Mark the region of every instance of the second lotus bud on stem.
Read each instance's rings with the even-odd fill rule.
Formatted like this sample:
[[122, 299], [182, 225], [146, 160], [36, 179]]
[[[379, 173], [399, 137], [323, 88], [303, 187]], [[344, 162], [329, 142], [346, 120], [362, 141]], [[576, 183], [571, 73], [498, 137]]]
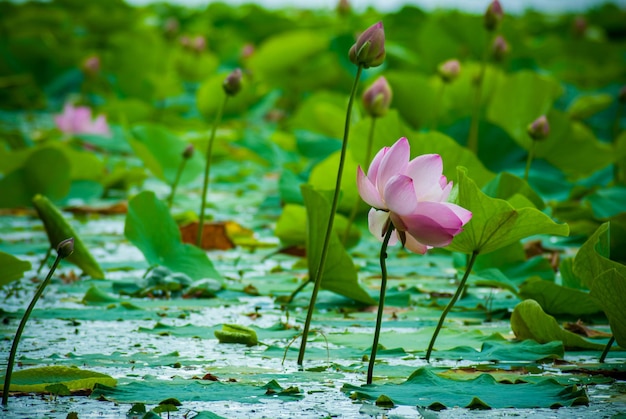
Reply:
[[241, 69], [237, 68], [230, 73], [225, 79], [223, 83], [223, 88], [226, 94], [230, 96], [234, 96], [241, 90], [242, 82], [242, 73]]
[[528, 133], [531, 138], [536, 141], [540, 141], [546, 139], [549, 134], [550, 130], [549, 122], [544, 114], [528, 125], [527, 130]]
[[384, 28], [382, 22], [378, 22], [367, 29], [358, 37], [356, 42], [349, 50], [349, 60], [356, 65], [361, 65], [365, 68], [380, 66], [384, 61], [385, 55], [385, 47], [384, 49], [385, 39]]
[[392, 98], [392, 90], [385, 77], [381, 76], [367, 89], [365, 91], [362, 98], [365, 111], [372, 117], [381, 117], [385, 115], [389, 109]]
[[460, 75], [461, 67], [460, 63], [457, 59], [452, 59], [444, 62], [438, 66], [438, 73], [441, 78], [445, 83], [449, 83], [456, 79]]
[[485, 13], [484, 18], [484, 25], [488, 32], [492, 32], [496, 30], [500, 23], [503, 18], [504, 14], [501, 4], [498, 0], [493, 0], [488, 7]]
[[73, 253], [74, 249], [74, 239], [75, 238], [71, 237], [60, 242], [57, 246], [56, 250], [59, 257], [64, 259], [68, 257]]

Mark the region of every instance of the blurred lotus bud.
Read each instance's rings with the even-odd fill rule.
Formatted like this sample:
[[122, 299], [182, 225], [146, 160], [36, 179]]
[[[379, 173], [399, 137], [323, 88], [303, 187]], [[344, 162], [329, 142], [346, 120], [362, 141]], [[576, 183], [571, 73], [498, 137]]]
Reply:
[[367, 89], [365, 91], [362, 98], [365, 110], [372, 117], [382, 117], [387, 113], [392, 99], [392, 90], [385, 77], [381, 76]]
[[530, 124], [528, 125], [527, 130], [528, 133], [533, 140], [538, 141], [544, 140], [548, 136], [550, 131], [550, 127], [547, 119], [545, 115], [542, 115]]
[[84, 60], [82, 64], [82, 69], [84, 73], [90, 76], [94, 76], [98, 74], [100, 70], [101, 66], [100, 58], [96, 55], [91, 55]]
[[234, 96], [240, 91], [241, 87], [242, 73], [241, 69], [237, 68], [230, 73], [225, 79], [223, 83], [223, 88], [226, 94], [230, 96]]
[[196, 52], [201, 52], [205, 50], [206, 48], [206, 41], [205, 37], [199, 35], [195, 37], [194, 37], [191, 42], [191, 48]]
[[503, 18], [504, 14], [501, 4], [498, 0], [493, 0], [488, 7], [485, 13], [484, 18], [484, 25], [487, 30], [491, 32], [496, 29]]
[[455, 59], [451, 59], [444, 62], [438, 66], [438, 73], [441, 78], [445, 83], [449, 83], [456, 79], [460, 75], [461, 66], [459, 61]]
[[184, 35], [179, 38], [179, 42], [181, 46], [185, 48], [189, 48], [191, 45], [191, 41], [189, 37], [185, 35]]
[[182, 154], [182, 157], [187, 160], [191, 158], [193, 156], [195, 149], [193, 145], [191, 144], [189, 144], [184, 150]]
[[350, 61], [356, 65], [363, 65], [364, 68], [377, 67], [383, 63], [385, 56], [385, 50], [384, 46], [385, 40], [384, 28], [382, 22], [378, 22], [367, 29], [358, 37], [356, 43], [350, 48], [349, 53]]
[[622, 86], [618, 94], [618, 99], [620, 103], [626, 103], [626, 85], [625, 85], [623, 86]]
[[492, 54], [493, 58], [497, 61], [502, 61], [506, 56], [509, 53], [510, 49], [509, 45], [501, 35], [497, 35], [492, 44]]
[[247, 59], [253, 55], [255, 51], [255, 48], [253, 44], [249, 43], [247, 43], [242, 47], [241, 54], [241, 58], [243, 59]]
[[172, 17], [169, 17], [165, 22], [163, 27], [165, 34], [169, 37], [173, 37], [178, 33], [180, 26], [179, 22], [176, 18]]
[[337, 5], [337, 10], [338, 14], [343, 16], [345, 15], [349, 15], [351, 12], [351, 6], [349, 0], [339, 0], [339, 1]]
[[588, 26], [587, 21], [584, 16], [577, 16], [574, 20], [572, 26], [572, 30], [575, 36], [578, 37], [583, 37], [585, 34]]
[[59, 257], [63, 258], [63, 259], [68, 257], [73, 253], [74, 249], [74, 238], [69, 238], [60, 242], [57, 246], [56, 250]]

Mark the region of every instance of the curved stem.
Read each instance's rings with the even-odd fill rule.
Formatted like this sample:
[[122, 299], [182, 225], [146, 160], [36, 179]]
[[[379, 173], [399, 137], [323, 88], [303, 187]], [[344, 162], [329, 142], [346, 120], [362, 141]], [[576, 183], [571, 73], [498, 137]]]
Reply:
[[349, 134], [351, 112], [359, 80], [364, 66], [359, 65], [352, 88], [348, 103], [340, 159], [331, 209], [318, 267], [315, 273], [314, 286], [311, 297], [304, 326], [302, 339], [298, 357], [297, 365], [302, 365], [306, 348], [307, 339], [313, 312], [316, 300], [320, 287], [329, 246], [330, 238], [333, 233], [334, 216], [336, 211], [340, 193], [341, 183]]
[[291, 293], [286, 302], [287, 304], [291, 303], [298, 293], [303, 289], [310, 283], [311, 283], [311, 280], [306, 280], [308, 281], [304, 281]]
[[480, 71], [476, 82], [476, 86], [473, 106], [472, 109], [472, 115], [471, 122], [467, 144], [467, 148], [476, 155], [478, 155], [478, 136], [480, 113], [480, 108], [483, 84], [486, 72], [488, 54], [490, 49], [491, 42], [488, 42], [484, 48]]
[[607, 356], [610, 350], [610, 349], [615, 341], [615, 337], [613, 336], [612, 336], [607, 343], [599, 359], [600, 364], [601, 363], [604, 363]]
[[42, 294], [45, 288], [51, 280], [53, 274], [61, 260], [61, 258], [58, 254], [45, 280], [41, 283], [31, 301], [23, 316], [17, 329], [15, 337], [13, 341], [7, 365], [7, 368], [4, 383], [2, 400], [2, 404], [6, 406], [8, 403], [8, 398], [12, 372], [13, 368], [18, 345], [26, 323], [35, 305]]
[[183, 157], [177, 171], [176, 176], [171, 188], [171, 192], [169, 197], [168, 198], [168, 207], [171, 208], [173, 203], [173, 201], [177, 187], [178, 184], [185, 167], [187, 159]]
[[525, 168], [524, 181], [528, 181], [529, 174], [531, 165], [534, 155], [535, 144], [535, 140], [532, 140], [532, 142], [529, 149]]
[[224, 100], [218, 110], [212, 129], [206, 152], [206, 157], [204, 177], [202, 195], [202, 199], [199, 217], [199, 222], [196, 241], [196, 246], [201, 247], [202, 237], [205, 215], [206, 201], [209, 183], [209, 177], [210, 171], [212, 150], [217, 128], [221, 121], [224, 110], [229, 96], [225, 94]]
[[[364, 162], [365, 162], [363, 167], [366, 173], [369, 167], [373, 145], [373, 140], [377, 118], [372, 116], [371, 120], [369, 133]], [[345, 246], [349, 238], [349, 234], [351, 227], [355, 220], [361, 203], [360, 199], [357, 199], [351, 211], [342, 241]]]
[[37, 270], [37, 274], [39, 274], [43, 268], [52, 252], [52, 247], [49, 247]]
[[465, 286], [467, 280], [472, 269], [474, 263], [479, 252], [475, 250], [471, 255], [463, 277], [458, 287], [456, 292], [444, 310], [440, 318], [436, 328], [429, 344], [426, 355], [426, 360], [429, 361], [435, 342], [444, 322], [447, 315], [454, 305], [460, 296]]
[[[617, 139], [619, 135], [620, 129], [620, 119], [624, 105], [623, 107], [623, 103], [618, 101], [617, 109], [614, 121], [612, 127], [612, 142], [614, 147], [618, 146], [617, 145]], [[618, 160], [613, 163], [613, 181], [616, 185], [620, 180], [620, 165]]]
[[381, 248], [380, 255], [381, 277], [381, 285], [376, 323], [374, 336], [369, 363], [367, 377], [367, 384], [372, 384], [374, 366], [377, 352], [384, 309], [384, 303], [386, 290], [387, 278], [386, 261], [387, 255], [386, 251], [391, 235], [394, 230], [394, 225], [390, 223], [384, 238]]

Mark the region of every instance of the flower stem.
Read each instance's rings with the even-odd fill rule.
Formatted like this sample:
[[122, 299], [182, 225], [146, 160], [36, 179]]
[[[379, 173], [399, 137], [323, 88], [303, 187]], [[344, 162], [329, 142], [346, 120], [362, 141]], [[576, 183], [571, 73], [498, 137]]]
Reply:
[[[373, 140], [377, 118], [372, 116], [368, 137], [368, 141], [366, 146], [366, 150], [364, 162], [364, 169], [367, 173], [369, 162], [370, 162], [373, 145]], [[357, 216], [361, 201], [357, 199], [353, 207], [349, 217], [342, 241], [345, 246], [349, 238], [349, 233], [352, 225]]]
[[387, 256], [387, 248], [391, 235], [394, 230], [394, 225], [390, 223], [384, 238], [381, 248], [380, 255], [381, 277], [381, 286], [378, 307], [376, 323], [374, 336], [369, 363], [367, 377], [367, 385], [372, 384], [374, 366], [377, 352], [384, 309], [384, 303], [386, 290], [387, 278], [386, 260]]
[[187, 159], [183, 157], [177, 171], [176, 176], [171, 188], [171, 192], [169, 197], [168, 198], [168, 207], [171, 208], [172, 206], [176, 190], [185, 166], [187, 161]]
[[358, 85], [359, 80], [363, 69], [363, 65], [359, 65], [352, 88], [348, 103], [341, 152], [334, 193], [328, 223], [318, 266], [315, 272], [314, 286], [311, 297], [304, 326], [297, 364], [302, 366], [306, 349], [307, 339], [313, 312], [317, 296], [320, 288], [330, 240], [333, 230], [334, 217], [338, 203], [340, 193], [342, 177], [349, 135], [351, 112]]
[[[617, 139], [619, 135], [620, 131], [620, 120], [623, 108], [625, 108], [621, 102], [618, 102], [617, 109], [614, 121], [612, 127], [612, 142], [614, 147], [617, 147]], [[613, 182], [617, 185], [620, 181], [620, 174], [621, 170], [623, 170], [620, 166], [619, 161], [615, 161], [613, 164]]]
[[429, 344], [426, 355], [426, 360], [430, 362], [430, 358], [435, 342], [444, 322], [447, 315], [454, 305], [460, 296], [463, 291], [466, 282], [472, 269], [474, 263], [478, 255], [479, 251], [474, 251], [471, 255], [463, 277], [458, 287], [456, 292], [444, 310], [440, 318], [436, 328]]
[[42, 294], [45, 288], [51, 280], [53, 274], [62, 258], [59, 254], [57, 256], [45, 280], [41, 283], [23, 316], [17, 329], [15, 337], [13, 341], [7, 365], [7, 368], [4, 383], [2, 401], [2, 405], [6, 406], [8, 403], [8, 398], [11, 380], [11, 377], [13, 368], [18, 345], [25, 326], [28, 319], [36, 303]]
[[205, 215], [206, 201], [209, 183], [209, 177], [210, 171], [212, 150], [217, 128], [221, 121], [222, 117], [229, 95], [225, 95], [224, 99], [221, 105], [218, 109], [209, 140], [206, 152], [206, 157], [201, 206], [199, 217], [199, 222], [196, 240], [196, 245], [201, 248], [202, 237]]
[[528, 181], [529, 174], [531, 165], [534, 155], [535, 144], [536, 140], [532, 140], [532, 142], [529, 149], [525, 168], [524, 181]]
[[467, 148], [476, 155], [478, 155], [478, 136], [480, 113], [480, 108], [483, 83], [485, 78], [486, 72], [488, 54], [490, 49], [491, 42], [488, 42], [484, 48], [480, 71], [476, 83], [473, 107], [472, 108], [472, 115], [471, 122], [467, 144]]
[[604, 363], [607, 356], [610, 350], [610, 349], [615, 341], [615, 337], [613, 336], [611, 336], [600, 357], [599, 360], [600, 363]]

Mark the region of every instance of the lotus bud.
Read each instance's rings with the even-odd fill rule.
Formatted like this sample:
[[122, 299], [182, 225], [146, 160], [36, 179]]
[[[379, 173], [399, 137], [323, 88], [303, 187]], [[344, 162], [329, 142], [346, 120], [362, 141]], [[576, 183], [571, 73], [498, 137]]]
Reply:
[[585, 35], [587, 28], [587, 20], [582, 16], [577, 16], [574, 20], [573, 24], [572, 25], [572, 30], [575, 36], [579, 37], [583, 37]]
[[225, 79], [223, 83], [223, 88], [226, 94], [230, 96], [234, 96], [240, 91], [241, 87], [242, 73], [241, 69], [237, 68], [230, 73]]
[[356, 42], [349, 50], [349, 60], [356, 65], [361, 65], [365, 68], [376, 67], [383, 63], [385, 56], [385, 51], [384, 47], [385, 39], [383, 23], [382, 22], [378, 22], [367, 29], [358, 37]]
[[181, 46], [185, 48], [189, 48], [191, 44], [191, 41], [188, 36], [184, 35], [179, 38], [179, 42]]
[[484, 25], [487, 30], [491, 32], [495, 30], [498, 26], [504, 15], [502, 7], [498, 0], [493, 0], [488, 7], [485, 13], [484, 18]]
[[187, 160], [191, 158], [193, 155], [195, 150], [193, 145], [191, 144], [189, 144], [184, 150], [182, 154], [182, 157]]
[[84, 60], [82, 64], [82, 68], [84, 73], [91, 76], [94, 76], [99, 73], [101, 66], [100, 58], [96, 55], [91, 55]]
[[623, 104], [626, 103], [626, 85], [622, 86], [618, 94], [618, 98], [619, 102]]
[[170, 17], [165, 21], [164, 26], [164, 30], [165, 34], [169, 37], [173, 37], [174, 36], [178, 33], [180, 26], [179, 22], [176, 18], [172, 17]]
[[508, 53], [510, 49], [509, 45], [504, 38], [499, 34], [494, 40], [492, 44], [492, 52], [493, 58], [497, 61], [502, 61]]
[[74, 249], [74, 237], [63, 240], [57, 246], [56, 250], [59, 257], [63, 258], [63, 259], [68, 257], [73, 253]]
[[351, 11], [351, 4], [350, 6], [349, 0], [339, 0], [338, 4], [337, 5], [337, 12], [341, 15], [349, 15]]
[[387, 113], [392, 99], [392, 90], [385, 77], [381, 76], [365, 91], [362, 98], [365, 110], [372, 117], [382, 117]]
[[206, 48], [206, 40], [203, 36], [199, 35], [195, 37], [194, 37], [192, 41], [191, 42], [191, 47], [194, 51], [199, 52], [203, 52]]
[[530, 124], [528, 125], [527, 130], [528, 133], [533, 140], [538, 141], [544, 140], [548, 136], [550, 131], [550, 127], [547, 119], [545, 115], [542, 115]]
[[241, 54], [240, 54], [242, 59], [247, 59], [253, 55], [255, 51], [255, 48], [253, 44], [249, 43], [248, 43], [243, 46], [241, 50]]
[[460, 75], [461, 66], [459, 61], [455, 59], [451, 59], [444, 62], [438, 66], [438, 73], [441, 78], [445, 83], [449, 83], [456, 79]]

